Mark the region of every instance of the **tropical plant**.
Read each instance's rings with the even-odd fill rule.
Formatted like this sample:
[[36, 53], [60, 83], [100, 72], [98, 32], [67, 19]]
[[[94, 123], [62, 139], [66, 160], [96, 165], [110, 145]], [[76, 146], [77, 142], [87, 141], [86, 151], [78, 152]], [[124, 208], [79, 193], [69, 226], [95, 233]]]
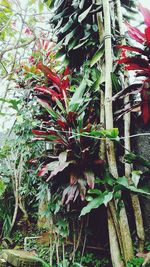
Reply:
[[[132, 109], [140, 107], [142, 118], [145, 124], [148, 124], [150, 119], [150, 96], [149, 88], [150, 74], [149, 67], [150, 69], [149, 61], [149, 57], [150, 35], [150, 14], [149, 10], [145, 8], [141, 5], [139, 5], [139, 10], [142, 14], [144, 18], [145, 27], [145, 31], [144, 33], [140, 30], [135, 27], [131, 26], [128, 22], [126, 22], [126, 26], [127, 26], [129, 36], [135, 40], [137, 42], [141, 44], [141, 48], [137, 47], [138, 46], [124, 45], [117, 46], [117, 47], [122, 49], [122, 54], [121, 59], [120, 59], [116, 61], [120, 64], [125, 64], [125, 69], [129, 71], [135, 71], [135, 75], [136, 77], [140, 77], [141, 79], [137, 79], [138, 82], [133, 84], [119, 92], [118, 94], [114, 96], [115, 99], [119, 99], [124, 97], [128, 95], [136, 95], [138, 92], [141, 96], [141, 100], [138, 103], [134, 102], [128, 109], [127, 104], [124, 108], [124, 113], [127, 112], [131, 111]], [[134, 52], [135, 55], [127, 56], [125, 51]]]

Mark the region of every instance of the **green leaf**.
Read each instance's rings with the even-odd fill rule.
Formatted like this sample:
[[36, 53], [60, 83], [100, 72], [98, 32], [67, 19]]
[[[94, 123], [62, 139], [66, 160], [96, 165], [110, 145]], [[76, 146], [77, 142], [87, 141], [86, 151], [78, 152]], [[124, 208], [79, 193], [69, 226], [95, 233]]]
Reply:
[[136, 155], [133, 153], [128, 153], [130, 154], [126, 154], [125, 157], [126, 162], [129, 163], [139, 164], [148, 168], [149, 170], [150, 168], [150, 161], [142, 157], [143, 156]]
[[134, 170], [136, 171], [132, 171], [131, 176], [131, 178], [136, 188], [137, 188], [139, 181], [141, 177], [142, 171], [138, 170]]
[[39, 12], [41, 13], [43, 11], [44, 7], [43, 2], [42, 4], [41, 0], [39, 0], [38, 4]]
[[138, 193], [149, 195], [150, 195], [150, 192], [145, 189], [137, 188], [133, 185], [129, 185], [128, 180], [124, 175], [123, 177], [119, 177], [116, 181], [118, 184], [133, 192]]
[[101, 130], [101, 134], [106, 137], [116, 139], [118, 137], [119, 133], [119, 132], [118, 128], [112, 128], [114, 129], [105, 130]]
[[108, 203], [112, 200], [113, 196], [113, 192], [110, 192], [104, 196], [104, 202], [103, 202], [106, 207]]
[[11, 8], [11, 5], [9, 1], [7, 0], [1, 0], [1, 3], [0, 1], [1, 6], [4, 6], [8, 8]]
[[73, 267], [82, 267], [84, 266], [78, 263], [74, 262], [73, 265]]
[[121, 86], [119, 82], [119, 77], [117, 77], [115, 73], [111, 73], [111, 77], [112, 81], [113, 92], [116, 93], [120, 91], [121, 90]]
[[92, 67], [103, 57], [104, 53], [104, 46], [102, 43], [102, 45], [98, 51], [96, 52], [91, 60], [90, 66]]
[[132, 185], [127, 188], [133, 192], [141, 194], [149, 195], [150, 197], [150, 191], [146, 190], [148, 189], [137, 188], [134, 186]]
[[44, 101], [40, 99], [39, 99], [36, 101], [40, 103], [42, 107], [44, 107], [51, 116], [56, 119], [58, 118], [58, 114], [49, 106], [49, 104]]
[[69, 43], [68, 47], [68, 51], [72, 50], [77, 43], [77, 39], [74, 39]]
[[70, 17], [68, 21], [65, 25], [65, 26], [61, 28], [60, 32], [63, 33], [64, 33], [73, 25], [74, 21], [71, 17]]
[[123, 177], [119, 177], [117, 180], [117, 183], [124, 186], [124, 187], [128, 188], [129, 187], [128, 180], [124, 175]]
[[65, 46], [68, 45], [69, 42], [72, 37], [74, 37], [74, 35], [76, 31], [77, 27], [76, 28], [66, 35], [64, 43]]
[[94, 199], [90, 202], [87, 204], [88, 205], [84, 207], [81, 211], [80, 217], [81, 216], [87, 215], [86, 214], [91, 212], [92, 209], [96, 209], [97, 208], [104, 203], [104, 196], [102, 193], [100, 196]]
[[41, 135], [41, 137], [43, 137], [50, 140], [50, 141], [54, 141], [58, 139], [58, 137], [54, 135]]
[[87, 38], [86, 40], [73, 47], [73, 50], [75, 50], [81, 47], [87, 42], [88, 42]]
[[0, 198], [2, 196], [4, 192], [5, 192], [6, 186], [2, 180], [0, 180]]
[[105, 185], [106, 183], [111, 186], [113, 186], [115, 182], [114, 178], [113, 178], [109, 172], [108, 171], [105, 175], [104, 180]]
[[57, 99], [56, 101], [57, 105], [61, 110], [63, 113], [64, 114], [66, 114], [66, 111], [63, 106], [61, 102]]
[[92, 5], [90, 5], [84, 12], [80, 14], [78, 18], [78, 22], [81, 23], [87, 16], [92, 8]]
[[18, 105], [22, 102], [20, 100], [14, 99], [10, 99], [0, 98], [0, 100], [1, 102], [10, 104], [10, 108], [12, 108], [18, 111]]
[[80, 100], [81, 100], [86, 88], [86, 82], [84, 78], [83, 79], [80, 85], [76, 90], [71, 99], [69, 105], [69, 110], [72, 111], [72, 105], [73, 107], [76, 103], [78, 108], [79, 99]]
[[90, 194], [94, 194], [98, 196], [102, 194], [101, 190], [97, 189], [89, 189], [88, 192]]
[[93, 197], [91, 196], [87, 196], [86, 199], [87, 202], [91, 202], [93, 199]]

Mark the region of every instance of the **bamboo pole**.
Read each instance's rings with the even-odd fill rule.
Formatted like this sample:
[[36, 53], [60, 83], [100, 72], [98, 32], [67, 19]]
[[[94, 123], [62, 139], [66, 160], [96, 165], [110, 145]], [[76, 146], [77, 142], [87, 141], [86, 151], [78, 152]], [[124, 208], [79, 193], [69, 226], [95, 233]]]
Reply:
[[[142, 215], [139, 199], [137, 195], [131, 194], [132, 205], [133, 207], [135, 219], [136, 227], [137, 234], [139, 242], [139, 251], [142, 252], [144, 248], [145, 235], [144, 230]], [[121, 4], [120, 0], [116, 0], [117, 9], [117, 13], [119, 26], [120, 35], [123, 37], [122, 40], [122, 45], [126, 45], [126, 41], [124, 35], [125, 37], [125, 32], [124, 28], [122, 11], [121, 8]], [[130, 136], [130, 132], [131, 116], [130, 112], [129, 112], [124, 115], [124, 136], [126, 137]], [[131, 173], [132, 169], [131, 164], [125, 163], [125, 175], [128, 179], [129, 183], [132, 181], [130, 181]], [[131, 152], [131, 145], [130, 138], [125, 138], [124, 144], [125, 150], [125, 154], [129, 153], [130, 150]], [[124, 82], [126, 88], [128, 85], [127, 73], [125, 73], [125, 77]], [[126, 106], [128, 102], [129, 104], [129, 97], [128, 95], [125, 99], [124, 103]]]
[[[112, 261], [114, 267], [124, 266], [123, 261], [121, 261], [121, 255], [123, 255], [123, 248], [121, 238], [120, 229], [118, 221], [116, 214], [117, 214], [115, 206], [112, 200], [108, 205], [107, 210], [108, 224], [108, 228], [110, 244], [110, 249]], [[105, 95], [103, 91], [101, 89], [100, 94], [100, 121], [102, 129], [106, 128], [105, 127]], [[104, 39], [104, 30], [102, 14], [98, 12], [97, 17], [97, 21], [99, 33], [99, 42], [101, 45]], [[99, 157], [104, 160], [106, 159], [106, 144], [105, 140], [101, 140], [100, 143], [99, 153]], [[102, 63], [100, 59], [99, 66], [99, 68], [103, 71], [105, 70], [105, 66], [103, 62]], [[101, 0], [97, 0], [97, 4], [101, 4]]]
[[[103, 5], [104, 19], [105, 35], [105, 113], [106, 129], [110, 129], [113, 128], [113, 115], [112, 100], [111, 102], [112, 96], [112, 83], [111, 79], [112, 67], [112, 52], [111, 33], [110, 8], [109, 4], [109, 0], [104, 0], [102, 1]], [[128, 262], [127, 261], [133, 258], [133, 252], [132, 241], [127, 217], [124, 205], [121, 207], [119, 222], [122, 241], [123, 249], [123, 255], [126, 263]], [[108, 139], [106, 141], [106, 149], [109, 168], [110, 172], [117, 180], [118, 176], [117, 163], [116, 164], [115, 150], [114, 143]], [[116, 264], [117, 267], [117, 261], [115, 264]]]

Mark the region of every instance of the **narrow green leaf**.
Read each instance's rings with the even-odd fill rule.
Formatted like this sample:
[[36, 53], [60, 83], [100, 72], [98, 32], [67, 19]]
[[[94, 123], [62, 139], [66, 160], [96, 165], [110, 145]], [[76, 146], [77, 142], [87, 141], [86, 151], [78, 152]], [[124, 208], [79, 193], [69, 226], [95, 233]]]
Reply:
[[92, 8], [92, 5], [90, 5], [84, 12], [80, 14], [78, 18], [78, 22], [81, 23], [87, 16]]
[[88, 40], [87, 38], [84, 42], [80, 43], [74, 47], [73, 46], [73, 50], [75, 50], [81, 47], [87, 42], [88, 42]]
[[63, 33], [64, 33], [69, 30], [69, 28], [73, 25], [74, 21], [71, 17], [70, 17], [68, 21], [65, 25], [65, 26], [61, 28], [60, 32]]
[[66, 111], [63, 106], [61, 102], [57, 99], [56, 101], [57, 105], [63, 113], [64, 114], [66, 114]]
[[85, 91], [86, 87], [86, 82], [84, 78], [83, 79], [79, 87], [78, 87], [73, 95], [69, 104], [70, 109], [72, 104], [73, 106], [75, 103], [79, 103], [78, 102], [82, 97]]
[[72, 37], [74, 37], [74, 35], [76, 31], [77, 27], [76, 28], [66, 35], [64, 43], [65, 46], [68, 45], [69, 42]]
[[94, 194], [98, 196], [102, 194], [102, 193], [103, 192], [98, 189], [89, 189], [88, 192], [90, 194]]
[[96, 52], [91, 60], [90, 66], [92, 67], [103, 57], [104, 53], [104, 46], [103, 44], [97, 52]]

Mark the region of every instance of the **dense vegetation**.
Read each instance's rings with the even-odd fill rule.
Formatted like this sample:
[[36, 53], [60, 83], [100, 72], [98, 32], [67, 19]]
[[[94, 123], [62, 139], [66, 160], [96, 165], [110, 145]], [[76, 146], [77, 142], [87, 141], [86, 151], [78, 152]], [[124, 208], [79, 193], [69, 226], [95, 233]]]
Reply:
[[[147, 182], [150, 172], [150, 162], [146, 159], [130, 150], [135, 132], [131, 131], [131, 121], [147, 130], [150, 120], [150, 98], [149, 94], [150, 70], [149, 54], [150, 40], [150, 12], [140, 4], [137, 8], [134, 1], [123, 1], [117, 0], [111, 3], [107, 0], [99, 1], [86, 0], [76, 1], [55, 0], [41, 2], [29, 1], [29, 8], [21, 8], [17, 13], [20, 19], [18, 32], [16, 24], [18, 20], [14, 20], [15, 12], [15, 7], [10, 1], [1, 0], [1, 8], [2, 14], [0, 18], [2, 31], [0, 41], [2, 45], [1, 58], [1, 72], [3, 79], [9, 81], [4, 96], [0, 98], [1, 104], [1, 114], [5, 121], [8, 115], [6, 109], [13, 111], [15, 120], [0, 149], [0, 232], [1, 248], [23, 248], [34, 252], [36, 256], [43, 259], [43, 266], [97, 266], [108, 267], [141, 266], [144, 257], [148, 262], [149, 253], [143, 254], [144, 250], [149, 251], [149, 243], [145, 243], [145, 234], [139, 196], [149, 197], [150, 193]], [[144, 31], [132, 26], [131, 14], [137, 16], [138, 8], [144, 19], [143, 25]], [[41, 26], [43, 17], [49, 22]], [[135, 82], [131, 82], [135, 74]], [[13, 41], [18, 39], [13, 47]]]

